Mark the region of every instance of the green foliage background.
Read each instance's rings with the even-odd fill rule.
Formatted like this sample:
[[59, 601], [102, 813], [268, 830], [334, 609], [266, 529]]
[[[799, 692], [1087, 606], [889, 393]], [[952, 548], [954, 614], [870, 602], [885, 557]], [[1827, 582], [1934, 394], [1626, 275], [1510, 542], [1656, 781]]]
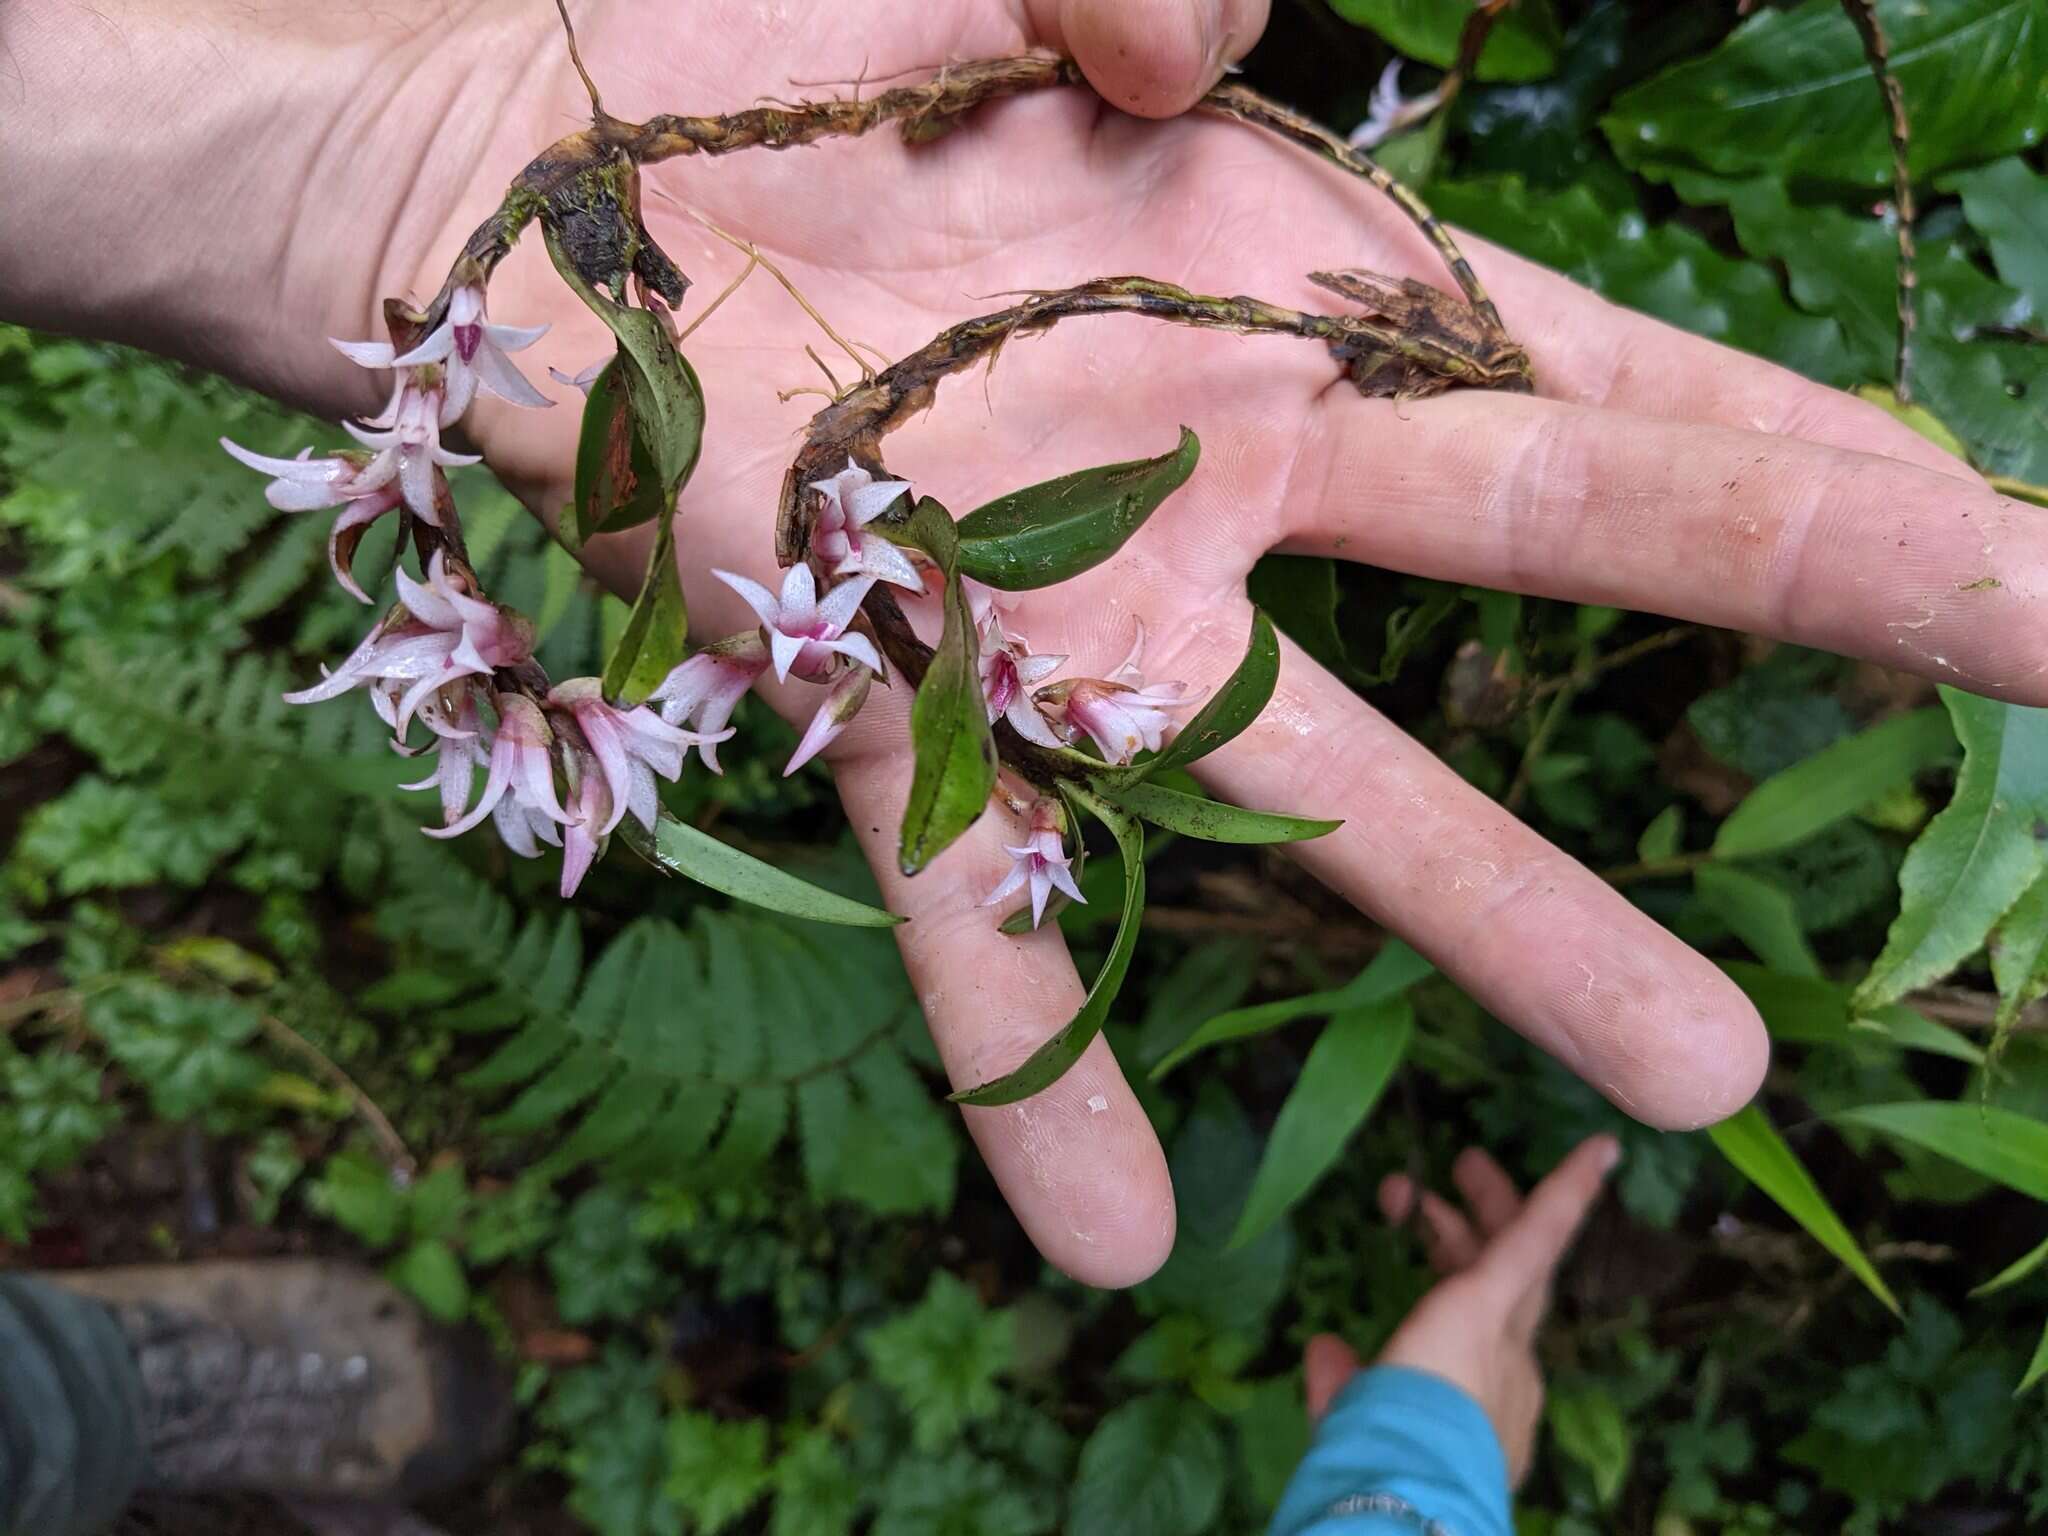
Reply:
[[[106, 348], [0, 330], [0, 1262], [33, 1265], [308, 1250], [371, 1256], [440, 1317], [476, 1319], [517, 1363], [526, 1415], [519, 1465], [435, 1513], [455, 1531], [1172, 1536], [1256, 1529], [1305, 1442], [1293, 1362], [1310, 1332], [1334, 1328], [1369, 1350], [1427, 1283], [1411, 1240], [1376, 1225], [1376, 1181], [1480, 1141], [1531, 1177], [1591, 1130], [1619, 1132], [1627, 1160], [1561, 1291], [1545, 1449], [1520, 1517], [1532, 1533], [2016, 1529], [2048, 1517], [2048, 1420], [2034, 1394], [2048, 1277], [2048, 1052], [2024, 1026], [1991, 1062], [1988, 1030], [2048, 987], [2048, 719], [1813, 653], [1308, 559], [1266, 561], [1255, 592], [1291, 633], [1454, 763], [1731, 970], [1779, 1037], [1761, 1106], [1711, 1137], [1641, 1129], [1268, 852], [1152, 842], [1153, 919], [1110, 1031], [1160, 1125], [1182, 1202], [1181, 1243], [1161, 1274], [1128, 1295], [1091, 1294], [1042, 1269], [963, 1142], [887, 936], [767, 919], [612, 857], [574, 910], [488, 838], [430, 844], [367, 710], [288, 711], [277, 696], [352, 636], [361, 611], [325, 582], [320, 519], [276, 518], [214, 438], [285, 452], [305, 427], [218, 382]], [[1735, 19], [1729, 6], [1523, 0], [1452, 112], [1385, 150], [1443, 214], [1631, 305], [1848, 389], [1888, 382], [1893, 316], [1888, 150], [1854, 33], [1831, 0]], [[1915, 125], [1924, 321], [1912, 385], [1927, 411], [1987, 473], [2048, 482], [2047, 9], [2040, 0], [1882, 3]], [[1341, 126], [1356, 122], [1393, 43], [1413, 92], [1452, 56], [1457, 6], [1341, 0], [1281, 7], [1249, 77]], [[778, 780], [788, 730], [749, 703], [723, 779], [687, 774], [670, 809], [850, 895], [871, 896], [818, 773]], [[551, 672], [589, 673], [624, 616], [483, 479], [461, 488], [491, 588], [538, 617]], [[1062, 919], [1086, 966], [1122, 878], [1107, 848], [1086, 873], [1101, 898]]]

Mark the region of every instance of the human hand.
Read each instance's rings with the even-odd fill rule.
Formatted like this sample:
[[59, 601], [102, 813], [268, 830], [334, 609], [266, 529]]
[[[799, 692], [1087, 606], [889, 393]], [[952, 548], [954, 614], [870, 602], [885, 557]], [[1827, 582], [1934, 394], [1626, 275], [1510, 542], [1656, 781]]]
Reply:
[[[1554, 1275], [1619, 1156], [1619, 1144], [1608, 1135], [1582, 1141], [1525, 1199], [1494, 1159], [1478, 1147], [1466, 1149], [1453, 1167], [1453, 1178], [1465, 1200], [1464, 1212], [1429, 1190], [1421, 1191], [1419, 1220], [1432, 1265], [1444, 1277], [1397, 1328], [1376, 1362], [1429, 1372], [1463, 1389], [1483, 1408], [1503, 1447], [1511, 1486], [1519, 1486], [1529, 1468], [1545, 1390], [1533, 1343], [1549, 1309]], [[1356, 1352], [1335, 1334], [1311, 1338], [1303, 1357], [1310, 1418], [1320, 1419], [1344, 1384], [1362, 1368]], [[1414, 1216], [1418, 1190], [1407, 1176], [1391, 1175], [1378, 1191], [1383, 1215], [1397, 1227]]]
[[[2048, 704], [2048, 628], [2034, 620], [2048, 543], [2038, 521], [1873, 407], [1614, 307], [1533, 264], [1468, 242], [1475, 265], [1534, 364], [1538, 398], [1463, 392], [1406, 403], [1361, 400], [1317, 348], [1105, 319], [1008, 348], [988, 386], [950, 385], [927, 420], [890, 439], [890, 468], [955, 508], [1068, 469], [1166, 449], [1183, 420], [1204, 440], [1202, 469], [1111, 564], [1018, 603], [1013, 628], [1084, 676], [1120, 658], [1143, 619], [1149, 676], [1212, 687], [1234, 664], [1249, 621], [1244, 574], [1268, 548], [1337, 555], [1420, 575], [1668, 613], [1913, 667], [1989, 694]], [[1141, 124], [1074, 90], [994, 103], [938, 143], [911, 150], [890, 137], [651, 168], [647, 214], [656, 237], [709, 294], [740, 265], [684, 208], [757, 242], [843, 333], [898, 356], [1007, 291], [1125, 272], [1315, 306], [1301, 273], [1339, 263], [1438, 279], [1435, 253], [1365, 186], [1238, 125], [1197, 116]], [[1341, 831], [1291, 850], [1309, 870], [1427, 954], [1479, 1001], [1647, 1122], [1690, 1127], [1732, 1112], [1760, 1080], [1768, 1048], [1756, 1013], [1715, 967], [1494, 805], [1290, 645], [1276, 696], [1258, 724], [1200, 765], [1211, 790], [1238, 803], [1346, 819]], [[532, 152], [582, 121], [587, 107], [546, 7], [427, 8], [394, 24], [339, 17], [302, 4], [262, 12], [269, 36], [354, 26], [350, 51], [277, 89], [278, 142], [299, 145], [304, 181], [216, 159], [181, 175], [274, 201], [233, 265], [248, 291], [223, 297], [199, 260], [129, 288], [164, 299], [145, 319], [75, 321], [201, 357], [335, 415], [375, 408], [379, 384], [333, 355], [320, 335], [372, 336], [382, 294], [432, 295], [465, 236]], [[969, 1], [690, 18], [643, 0], [575, 6], [584, 54], [616, 114], [721, 110], [813, 82], [1071, 42], [1112, 96], [1163, 111], [1191, 99], [1258, 26], [1257, 6]], [[830, 756], [853, 827], [874, 858], [914, 983], [953, 1081], [978, 1084], [1011, 1068], [1076, 1009], [1083, 990], [1056, 930], [1006, 938], [977, 902], [1003, 872], [1016, 830], [995, 813], [911, 882], [894, 874], [894, 829], [909, 780], [903, 693], [877, 696]], [[1174, 1221], [1164, 1158], [1101, 1040], [1058, 1085], [1020, 1106], [966, 1112], [969, 1126], [1024, 1225], [1052, 1261], [1096, 1284], [1141, 1279], [1170, 1251]], [[708, 567], [772, 578], [772, 510], [810, 404], [775, 392], [811, 380], [809, 321], [758, 275], [686, 344], [710, 399], [705, 451], [678, 524], [695, 633], [712, 638], [753, 622]], [[567, 499], [576, 417], [480, 403], [469, 423], [488, 460], [545, 516]], [[610, 347], [529, 241], [498, 271], [493, 316], [557, 328], [528, 358], [572, 372]], [[220, 209], [188, 193], [144, 207], [157, 250], [208, 249]], [[644, 547], [628, 535], [592, 549], [591, 568], [623, 589], [636, 581]], [[185, 63], [207, 102], [275, 73], [210, 67], [217, 48]], [[793, 684], [770, 701], [801, 719], [817, 695]], [[33, 84], [37, 49], [4, 35]], [[343, 106], [310, 111], [343, 70]], [[12, 288], [74, 297], [77, 283]]]

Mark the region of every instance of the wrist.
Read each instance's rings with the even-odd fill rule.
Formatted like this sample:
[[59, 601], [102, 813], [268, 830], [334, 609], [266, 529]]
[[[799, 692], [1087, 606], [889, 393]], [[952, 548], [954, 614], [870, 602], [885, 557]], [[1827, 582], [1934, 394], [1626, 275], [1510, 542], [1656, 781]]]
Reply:
[[370, 382], [320, 339], [369, 335], [381, 295], [414, 287], [428, 245], [442, 234], [507, 92], [518, 88], [523, 69], [503, 67], [510, 46], [520, 64], [537, 52], [543, 33], [522, 23], [516, 34], [485, 5], [420, 4], [379, 13], [334, 14], [314, 3], [263, 9], [213, 0], [168, 12], [137, 0], [113, 0], [92, 11], [65, 0], [14, 0], [0, 14], [0, 55], [12, 59], [15, 78], [0, 83], [21, 109], [0, 167], [0, 206], [8, 210], [0, 246], [0, 318], [139, 345], [215, 369], [330, 415], [372, 407]]

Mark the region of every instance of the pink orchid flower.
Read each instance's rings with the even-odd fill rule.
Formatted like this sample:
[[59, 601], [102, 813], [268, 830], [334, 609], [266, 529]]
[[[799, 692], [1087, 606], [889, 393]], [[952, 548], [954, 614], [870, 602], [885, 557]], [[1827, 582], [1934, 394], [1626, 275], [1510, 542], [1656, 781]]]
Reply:
[[860, 666], [843, 664], [841, 674], [828, 691], [825, 699], [813, 716], [796, 750], [783, 770], [784, 778], [792, 775], [821, 752], [842, 733], [866, 702], [874, 677], [873, 673]]
[[513, 850], [527, 857], [537, 831], [551, 843], [557, 839], [551, 824], [566, 824], [572, 819], [559, 802], [555, 788], [552, 759], [553, 736], [539, 707], [520, 694], [498, 693], [493, 700], [500, 720], [491, 742], [485, 784], [470, 811], [442, 827], [422, 829], [431, 837], [452, 838], [472, 828], [494, 813], [501, 836]]
[[808, 682], [822, 680], [834, 654], [845, 656], [881, 674], [881, 658], [865, 635], [844, 633], [876, 578], [867, 574], [836, 585], [820, 601], [810, 567], [800, 562], [786, 571], [779, 596], [751, 579], [719, 569], [711, 573], [739, 594], [758, 615], [768, 638], [773, 668], [779, 681], [793, 675]]
[[1086, 903], [1071, 873], [1071, 856], [1065, 852], [1061, 813], [1051, 801], [1040, 799], [1033, 807], [1029, 833], [1023, 845], [1006, 847], [1014, 862], [1011, 869], [980, 905], [995, 906], [1029, 885], [1033, 928], [1039, 927], [1051, 892], [1056, 889], [1078, 903]]
[[607, 813], [597, 835], [608, 835], [628, 812], [652, 832], [659, 809], [655, 775], [671, 780], [678, 778], [688, 749], [730, 738], [732, 729], [709, 736], [684, 730], [665, 722], [645, 705], [622, 711], [604, 701], [598, 678], [568, 679], [551, 689], [547, 704], [572, 716], [592, 754], [607, 791]]
[[1129, 764], [1140, 750], [1159, 751], [1173, 711], [1195, 704], [1202, 695], [1183, 682], [1145, 683], [1137, 670], [1146, 637], [1141, 623], [1131, 653], [1107, 679], [1083, 678], [1040, 688], [1034, 698], [1055, 727], [1070, 744], [1085, 734], [1092, 739], [1106, 763]]
[[336, 580], [344, 589], [364, 603], [373, 601], [354, 580], [350, 567], [356, 545], [372, 523], [401, 504], [402, 493], [397, 483], [397, 459], [353, 453], [338, 453], [314, 459], [310, 447], [291, 460], [257, 454], [224, 437], [219, 440], [222, 448], [243, 465], [273, 477], [264, 495], [271, 506], [282, 511], [307, 511], [343, 507], [330, 529], [327, 555]]
[[849, 458], [846, 467], [827, 479], [806, 486], [824, 499], [811, 533], [811, 549], [831, 575], [863, 574], [921, 593], [923, 580], [905, 551], [879, 535], [869, 535], [863, 530], [912, 488], [901, 480], [879, 481]]
[[751, 629], [706, 646], [684, 661], [649, 695], [648, 704], [658, 705], [663, 719], [671, 725], [690, 727], [696, 734], [694, 742], [706, 767], [714, 773], [721, 773], [715, 746], [733, 734], [726, 726], [738, 702], [770, 664], [769, 649], [758, 629]]

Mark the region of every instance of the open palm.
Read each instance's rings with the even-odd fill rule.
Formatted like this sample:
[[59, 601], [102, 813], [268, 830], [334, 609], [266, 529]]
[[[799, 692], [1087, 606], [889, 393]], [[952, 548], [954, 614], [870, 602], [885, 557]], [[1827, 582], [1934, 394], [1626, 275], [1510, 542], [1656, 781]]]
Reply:
[[[1069, 584], [1022, 597], [1010, 628], [1094, 675], [1118, 661], [1144, 622], [1147, 676], [1213, 687], [1238, 659], [1249, 624], [1245, 574], [1271, 548], [1335, 555], [1423, 576], [1656, 611], [1865, 656], [1992, 694], [2048, 703], [2048, 627], [2037, 622], [2044, 540], [2029, 515], [1873, 408], [1609, 305], [1558, 276], [1482, 245], [1473, 261], [1535, 365], [1537, 398], [1458, 392], [1422, 403], [1361, 400], [1325, 352], [1297, 341], [1197, 333], [1123, 317], [1081, 320], [1005, 350], [989, 379], [954, 380], [926, 419], [888, 441], [889, 468], [958, 511], [1014, 487], [1087, 465], [1164, 451], [1185, 422], [1204, 443], [1198, 472], [1114, 561]], [[1128, 272], [1320, 309], [1307, 269], [1348, 265], [1442, 280], [1431, 249], [1366, 186], [1237, 124], [1195, 116], [1160, 123], [1124, 116], [1085, 91], [1065, 90], [994, 104], [937, 144], [909, 150], [893, 136], [651, 168], [647, 214], [654, 235], [708, 296], [743, 260], [688, 211], [758, 243], [842, 333], [897, 357], [1008, 292]], [[1249, 805], [1345, 819], [1340, 832], [1294, 850], [1315, 875], [1422, 950], [1483, 1004], [1644, 1121], [1690, 1127], [1732, 1112], [1757, 1086], [1768, 1050], [1757, 1015], [1715, 968], [1441, 764], [1292, 646], [1273, 701], [1257, 725], [1199, 766], [1214, 793]], [[1182, 37], [1142, 4], [1081, 36], [1086, 0], [1068, 0], [1067, 37], [1005, 0], [933, 0], [914, 6], [690, 7], [623, 0], [575, 8], [585, 56], [613, 113], [710, 112], [839, 88], [817, 84], [1065, 43], [1103, 80], [1197, 75], [1251, 37]], [[1002, 874], [1018, 829], [994, 812], [915, 881], [894, 873], [895, 830], [910, 779], [904, 688], [876, 698], [829, 756], [852, 824], [878, 869], [915, 986], [954, 1082], [977, 1083], [1011, 1068], [1076, 1009], [1083, 990], [1057, 931], [1007, 938], [977, 901]], [[823, 381], [801, 348], [826, 341], [785, 293], [758, 274], [686, 343], [710, 402], [704, 453], [677, 524], [695, 635], [706, 640], [754, 622], [709, 567], [773, 581], [772, 522], [782, 477], [817, 399], [776, 392]], [[1056, 1087], [1018, 1106], [966, 1112], [975, 1137], [1021, 1220], [1050, 1259], [1085, 1280], [1119, 1284], [1148, 1274], [1172, 1246], [1173, 1203], [1159, 1146], [1101, 1040]], [[487, 23], [528, 70], [504, 70], [502, 105], [474, 116], [474, 182], [448, 188], [449, 217], [394, 253], [396, 285], [430, 295], [461, 241], [525, 158], [584, 116], [583, 92], [538, 18]], [[545, 516], [567, 498], [577, 413], [480, 408], [470, 421], [485, 456]], [[491, 289], [497, 319], [556, 326], [531, 356], [570, 373], [606, 352], [610, 340], [559, 283], [533, 239], [504, 265]], [[591, 551], [591, 566], [622, 590], [636, 582], [643, 549], [626, 536]], [[795, 719], [816, 708], [818, 690], [794, 683], [770, 696]]]

